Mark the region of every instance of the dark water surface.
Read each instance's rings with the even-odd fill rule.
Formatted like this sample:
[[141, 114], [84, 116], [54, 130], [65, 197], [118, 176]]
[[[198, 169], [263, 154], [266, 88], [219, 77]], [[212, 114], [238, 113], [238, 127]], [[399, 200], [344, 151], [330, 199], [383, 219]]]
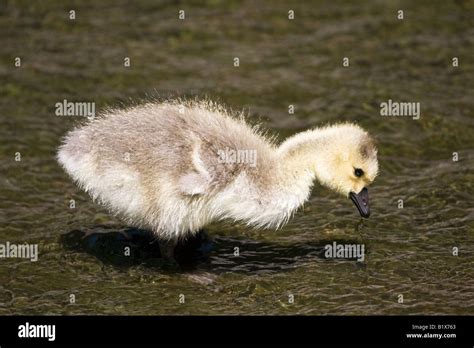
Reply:
[[[215, 1], [199, 2], [109, 1], [65, 4], [61, 1], [4, 1], [0, 3], [0, 243], [39, 243], [39, 260], [0, 259], [0, 314], [439, 314], [474, 314], [474, 208], [473, 199], [474, 139], [474, 3], [470, 1], [374, 1], [339, 1], [289, 2]], [[361, 221], [351, 202], [317, 186], [309, 202], [284, 229], [277, 231], [253, 231], [234, 224], [215, 224], [190, 245], [179, 247], [180, 266], [162, 261], [155, 243], [146, 232], [129, 228], [96, 205], [69, 180], [53, 158], [61, 137], [79, 120], [55, 115], [55, 103], [63, 101], [95, 101], [98, 109], [130, 103], [146, 96], [208, 96], [238, 110], [244, 108], [251, 118], [261, 122], [280, 138], [313, 126], [336, 121], [357, 121], [377, 138], [381, 172], [371, 189], [372, 218]], [[334, 242], [365, 244], [365, 261], [324, 259], [323, 245]], [[380, 116], [380, 103], [389, 100], [421, 102], [421, 119]], [[125, 259], [121, 254], [125, 246], [131, 246], [131, 256]], [[68, 20], [68, 10], [76, 9], [76, 21]], [[14, 68], [14, 57], [22, 57], [22, 68]], [[123, 57], [131, 57], [131, 68], [123, 68]], [[185, 21], [177, 20], [180, 8], [186, 11]], [[350, 57], [350, 67], [342, 67], [342, 57]], [[405, 20], [397, 20], [397, 10], [404, 9]], [[233, 57], [240, 57], [240, 68], [233, 67]], [[288, 10], [295, 10], [295, 20], [288, 20]], [[452, 67], [452, 57], [459, 57], [459, 67]], [[295, 115], [288, 115], [289, 104], [295, 105]], [[71, 198], [77, 203], [75, 209], [68, 208]], [[459, 248], [459, 256], [453, 256], [453, 247]], [[179, 303], [180, 294], [185, 295], [185, 303]], [[294, 295], [294, 303], [288, 303], [289, 295]], [[22, 161], [14, 161], [18, 151]], [[401, 198], [405, 208], [397, 207]], [[460, 160], [452, 160], [455, 151]], [[75, 303], [68, 302], [74, 293]]]

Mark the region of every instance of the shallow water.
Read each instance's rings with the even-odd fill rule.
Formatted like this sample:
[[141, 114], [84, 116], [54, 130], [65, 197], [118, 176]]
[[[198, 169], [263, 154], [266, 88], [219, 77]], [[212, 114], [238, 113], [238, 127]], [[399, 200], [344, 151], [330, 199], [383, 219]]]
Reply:
[[[0, 146], [0, 243], [39, 243], [39, 261], [0, 259], [0, 314], [443, 314], [474, 314], [474, 231], [473, 227], [474, 111], [473, 89], [474, 3], [467, 1], [397, 1], [390, 4], [375, 0], [359, 3], [332, 1], [311, 3], [259, 2], [258, 10], [252, 2], [209, 1], [205, 7], [192, 2], [175, 6], [167, 2], [104, 2], [73, 6], [78, 16], [73, 23], [66, 18], [70, 8], [59, 1], [26, 2], [10, 1], [0, 3]], [[372, 217], [362, 222], [351, 202], [317, 186], [308, 204], [280, 231], [253, 231], [236, 224], [214, 224], [191, 245], [179, 247], [179, 265], [162, 262], [156, 244], [145, 231], [134, 230], [115, 219], [76, 188], [55, 162], [55, 150], [63, 136], [78, 120], [54, 115], [54, 104], [63, 100], [95, 102], [98, 109], [154, 96], [206, 96], [217, 99], [236, 110], [243, 108], [280, 138], [325, 122], [356, 120], [378, 139], [381, 172], [371, 189]], [[380, 117], [379, 104], [388, 100], [421, 102], [421, 119]], [[365, 261], [325, 259], [323, 246], [333, 242], [365, 244]], [[186, 9], [186, 21], [177, 20], [177, 10]], [[128, 259], [120, 255], [125, 245], [132, 248]], [[13, 67], [13, 58], [22, 57], [22, 68]], [[396, 20], [397, 9], [404, 9], [405, 20]], [[288, 9], [295, 9], [295, 21], [287, 20]], [[131, 68], [123, 68], [124, 56], [131, 57]], [[350, 57], [350, 67], [342, 68], [342, 57]], [[240, 57], [240, 68], [233, 67], [233, 57]], [[452, 67], [452, 57], [459, 57], [459, 67]], [[289, 104], [295, 105], [295, 115], [288, 115]], [[68, 207], [71, 198], [76, 202], [75, 210]], [[452, 161], [453, 152], [458, 152], [459, 161]], [[453, 247], [459, 247], [459, 256], [453, 256]], [[16, 152], [21, 152], [21, 161], [15, 161]], [[398, 208], [398, 200], [403, 199], [404, 209]], [[75, 294], [75, 303], [70, 303], [70, 294]], [[237, 246], [241, 255], [233, 255]]]

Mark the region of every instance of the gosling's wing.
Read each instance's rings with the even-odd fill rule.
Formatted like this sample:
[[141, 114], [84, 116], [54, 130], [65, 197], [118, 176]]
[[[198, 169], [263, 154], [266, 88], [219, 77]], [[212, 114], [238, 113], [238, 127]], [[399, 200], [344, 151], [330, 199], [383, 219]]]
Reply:
[[211, 176], [206, 166], [201, 157], [201, 145], [199, 141], [196, 141], [194, 144], [191, 156], [191, 160], [192, 166], [189, 172], [182, 175], [179, 179], [179, 188], [181, 192], [185, 195], [203, 195], [209, 192], [210, 185], [211, 181]]
[[189, 173], [182, 176], [179, 180], [179, 188], [183, 194], [192, 196], [195, 195], [203, 195], [208, 192], [209, 184], [205, 177], [203, 175], [196, 173]]

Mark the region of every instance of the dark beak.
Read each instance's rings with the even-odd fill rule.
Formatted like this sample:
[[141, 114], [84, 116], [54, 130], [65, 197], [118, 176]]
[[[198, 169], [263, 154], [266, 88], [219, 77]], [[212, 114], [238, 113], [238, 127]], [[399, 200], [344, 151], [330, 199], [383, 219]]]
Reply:
[[361, 216], [367, 219], [370, 215], [369, 199], [368, 192], [367, 188], [363, 188], [359, 193], [350, 192], [349, 196], [350, 198], [356, 206]]

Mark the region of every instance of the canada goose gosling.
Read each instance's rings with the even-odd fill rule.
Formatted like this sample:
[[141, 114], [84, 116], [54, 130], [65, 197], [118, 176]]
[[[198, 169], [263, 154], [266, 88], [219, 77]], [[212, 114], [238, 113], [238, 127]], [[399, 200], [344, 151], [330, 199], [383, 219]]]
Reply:
[[362, 217], [369, 217], [370, 213], [367, 187], [375, 178], [378, 171], [377, 150], [370, 136], [357, 125], [348, 123], [307, 130], [290, 137], [278, 145], [263, 134], [258, 127], [249, 126], [242, 116], [231, 116], [225, 109], [211, 102], [172, 102], [150, 103], [121, 110], [111, 110], [68, 133], [58, 151], [58, 161], [75, 181], [97, 201], [132, 225], [153, 230], [157, 237], [173, 245], [180, 239], [196, 232], [212, 221], [230, 219], [258, 228], [278, 228], [287, 222], [296, 210], [309, 198], [314, 181], [352, 199]]

